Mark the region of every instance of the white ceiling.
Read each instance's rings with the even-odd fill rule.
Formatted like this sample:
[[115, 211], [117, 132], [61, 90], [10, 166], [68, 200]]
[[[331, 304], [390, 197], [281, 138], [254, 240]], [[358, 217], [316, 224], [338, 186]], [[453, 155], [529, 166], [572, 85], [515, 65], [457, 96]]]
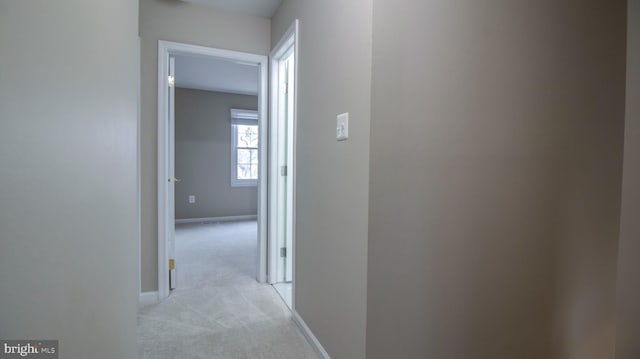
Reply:
[[270, 18], [272, 17], [279, 6], [282, 0], [180, 0], [182, 1], [197, 4], [209, 6], [223, 10]]
[[175, 64], [176, 68], [175, 79], [175, 86], [178, 87], [212, 91], [254, 95], [258, 95], [258, 69], [257, 65], [251, 65], [243, 64], [212, 58], [180, 55], [175, 57]]

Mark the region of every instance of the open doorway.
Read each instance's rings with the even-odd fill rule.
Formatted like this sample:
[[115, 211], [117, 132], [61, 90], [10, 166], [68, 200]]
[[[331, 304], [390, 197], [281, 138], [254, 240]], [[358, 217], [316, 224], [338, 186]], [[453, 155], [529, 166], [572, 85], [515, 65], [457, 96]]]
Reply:
[[[251, 246], [253, 262], [248, 265], [243, 258], [240, 271], [252, 268], [257, 282], [266, 282], [267, 154], [267, 103], [266, 98], [267, 60], [264, 56], [170, 42], [159, 41], [158, 110], [158, 163], [159, 275], [158, 279], [160, 300], [167, 298], [171, 289], [180, 287], [180, 272], [187, 264], [176, 260], [177, 254], [198, 256], [209, 243], [196, 242], [203, 231], [215, 231], [220, 238], [230, 235], [235, 238], [242, 236], [245, 246]], [[196, 240], [189, 249], [176, 248], [176, 225], [180, 226], [178, 236], [182, 240]], [[239, 240], [226, 243], [231, 251], [238, 246]], [[238, 228], [238, 221], [249, 221], [248, 226]]]
[[270, 66], [271, 78], [270, 164], [270, 187], [269, 198], [270, 206], [269, 227], [270, 231], [269, 270], [269, 281], [292, 310], [294, 308], [295, 264], [295, 209], [295, 135], [296, 117], [297, 61], [296, 50], [298, 21], [296, 20], [275, 47], [272, 53]]
[[[138, 348], [140, 357], [198, 357], [205, 353], [211, 357], [260, 357], [267, 347], [274, 357], [310, 358], [316, 355], [301, 335], [285, 303], [271, 284], [267, 283], [267, 235], [268, 183], [271, 179], [269, 153], [278, 153], [276, 142], [268, 143], [269, 123], [267, 116], [267, 57], [161, 41], [159, 45], [158, 111], [159, 139], [158, 146], [159, 302], [140, 307], [138, 313]], [[198, 63], [222, 62], [225, 66], [254, 68], [253, 77], [258, 77], [257, 102], [254, 94], [228, 93], [217, 87], [199, 89], [184, 83], [186, 77], [180, 70], [185, 61], [187, 70], [197, 69]], [[220, 158], [228, 160], [219, 169], [224, 183], [236, 191], [247, 190], [257, 206], [248, 210], [257, 212], [257, 219], [245, 218], [247, 212], [223, 213], [199, 212], [209, 203], [215, 173], [201, 171], [218, 151], [225, 153]], [[212, 135], [229, 139], [217, 149], [206, 144]], [[194, 181], [205, 179], [205, 189], [200, 191]], [[217, 124], [209, 123], [204, 127], [196, 122], [214, 122], [216, 117], [222, 118]], [[269, 238], [269, 247], [277, 246], [275, 238]], [[202, 115], [202, 105], [212, 109]], [[219, 197], [211, 202], [221, 202], [225, 200]], [[237, 202], [224, 205], [226, 210]], [[224, 74], [233, 72], [229, 67]]]
[[259, 154], [258, 93], [258, 68], [254, 65], [231, 62], [223, 59], [178, 55], [172, 58], [175, 64], [174, 92], [175, 152], [175, 237], [172, 257], [180, 268], [177, 272], [171, 269], [170, 289], [185, 290], [216, 288], [227, 285], [237, 285], [255, 280], [257, 247], [257, 194]]

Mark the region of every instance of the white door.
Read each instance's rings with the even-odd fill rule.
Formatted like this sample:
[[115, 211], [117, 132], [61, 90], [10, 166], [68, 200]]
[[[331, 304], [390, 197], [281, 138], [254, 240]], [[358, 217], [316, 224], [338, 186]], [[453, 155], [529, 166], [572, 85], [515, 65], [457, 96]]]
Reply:
[[169, 71], [168, 108], [168, 125], [169, 129], [168, 148], [168, 181], [170, 182], [168, 194], [168, 217], [169, 221], [167, 230], [169, 267], [170, 272], [169, 288], [173, 290], [176, 286], [175, 257], [175, 184], [180, 181], [175, 178], [175, 89], [174, 85], [175, 77], [175, 57], [171, 55], [169, 58]]
[[[284, 139], [285, 147], [284, 151], [286, 156], [285, 165], [288, 170], [293, 169], [293, 137], [294, 83], [294, 54], [292, 48], [290, 53], [282, 63], [285, 76], [285, 84], [286, 92], [285, 96], [286, 102], [285, 121], [283, 126], [286, 133]], [[285, 176], [284, 200], [285, 214], [285, 240], [284, 245], [287, 254], [285, 258], [285, 276], [284, 280], [287, 282], [292, 282], [293, 252], [292, 240], [293, 238], [293, 184], [291, 171], [287, 171], [287, 176]]]
[[293, 179], [293, 149], [294, 83], [294, 50], [292, 46], [278, 61], [278, 92], [276, 101], [278, 105], [276, 128], [277, 136], [276, 148], [279, 173], [277, 178], [276, 217], [277, 256], [276, 277], [275, 282], [291, 282], [293, 269]]
[[296, 99], [297, 35], [298, 23], [296, 19], [272, 51], [270, 65], [271, 85], [269, 151], [269, 254], [269, 264], [268, 268], [269, 280], [290, 308], [295, 308], [295, 211], [295, 158]]

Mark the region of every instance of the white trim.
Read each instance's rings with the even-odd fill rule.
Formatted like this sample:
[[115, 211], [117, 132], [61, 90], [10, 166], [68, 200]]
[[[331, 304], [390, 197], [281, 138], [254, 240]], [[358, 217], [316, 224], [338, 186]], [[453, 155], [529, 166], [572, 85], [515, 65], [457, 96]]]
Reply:
[[297, 48], [298, 43], [297, 39], [298, 35], [299, 20], [295, 19], [294, 21], [283, 35], [276, 45], [273, 48], [271, 55], [272, 60], [278, 57], [283, 57], [288, 49], [293, 45]]
[[138, 246], [137, 250], [138, 272], [138, 293], [142, 292], [142, 261], [141, 257], [142, 237], [141, 212], [141, 130], [141, 37], [138, 35], [137, 52], [137, 113], [136, 136], [136, 199], [136, 214], [137, 236]]
[[173, 174], [168, 174], [169, 160], [168, 146], [170, 139], [170, 124], [166, 123], [168, 116], [167, 100], [168, 94], [168, 80], [167, 76], [170, 55], [206, 56], [239, 63], [254, 65], [258, 66], [259, 78], [259, 94], [258, 105], [260, 128], [260, 143], [261, 149], [259, 166], [258, 201], [258, 233], [257, 244], [258, 250], [256, 279], [263, 284], [266, 280], [266, 265], [267, 261], [266, 252], [267, 225], [266, 221], [267, 199], [267, 158], [266, 154], [268, 126], [268, 94], [267, 90], [268, 74], [268, 60], [267, 56], [180, 43], [158, 40], [158, 92], [157, 107], [158, 139], [157, 145], [158, 161], [158, 262], [158, 291], [160, 300], [164, 299], [169, 296], [168, 242], [176, 219], [169, 215], [169, 186], [173, 184]]
[[152, 304], [154, 304], [158, 303], [159, 299], [158, 291], [154, 291], [150, 292], [142, 292], [139, 294], [138, 305], [140, 307]]
[[[294, 58], [294, 107], [293, 136], [293, 157], [292, 161], [293, 165], [292, 171], [293, 175], [292, 216], [292, 231], [293, 235], [292, 242], [292, 250], [294, 254], [292, 261], [292, 297], [291, 299], [292, 307], [295, 311], [296, 305], [296, 233], [296, 219], [297, 175], [296, 155], [297, 149], [297, 130], [298, 108], [297, 104], [299, 84], [299, 57], [300, 49], [299, 20], [295, 19], [291, 30], [294, 35], [294, 49], [295, 53]], [[327, 354], [320, 345], [321, 352]]]
[[169, 224], [167, 221], [168, 213], [166, 213], [168, 204], [167, 194], [168, 188], [166, 175], [169, 160], [166, 149], [168, 146], [168, 125], [165, 120], [167, 116], [168, 81], [167, 76], [169, 65], [169, 49], [163, 43], [159, 43], [158, 52], [158, 99], [157, 104], [158, 122], [158, 139], [157, 143], [158, 151], [157, 171], [158, 179], [158, 277], [158, 293], [159, 298], [164, 298], [168, 297], [169, 293], [168, 275], [169, 271], [168, 266], [167, 235], [166, 231]]
[[240, 119], [236, 118], [231, 120], [231, 124], [234, 125], [253, 125], [257, 126], [258, 124], [258, 120], [256, 119], [250, 120], [252, 119]]
[[175, 219], [176, 224], [200, 223], [219, 222], [229, 222], [240, 221], [257, 220], [257, 215], [240, 215], [236, 216], [211, 217], [199, 218]]
[[254, 110], [240, 109], [233, 108], [231, 109], [230, 110], [230, 115], [232, 122], [238, 122], [235, 120], [249, 120], [254, 122], [255, 124], [258, 120], [258, 112]]
[[259, 92], [260, 90], [258, 109], [259, 107], [259, 140], [261, 148], [259, 156], [258, 211], [258, 255], [257, 278], [260, 283], [266, 283], [267, 277], [267, 239], [268, 209], [267, 205], [268, 183], [268, 135], [269, 123], [268, 108], [269, 104], [268, 97], [268, 70], [269, 64], [267, 56], [260, 56], [259, 67], [260, 85]]
[[292, 319], [298, 326], [309, 343], [313, 348], [321, 359], [330, 359], [330, 357], [326, 350], [323, 347], [320, 342], [313, 333], [295, 309], [292, 312]]
[[[278, 60], [293, 46], [295, 52], [294, 57], [294, 92], [293, 145], [292, 168], [288, 169], [291, 174], [293, 190], [292, 221], [293, 230], [292, 247], [293, 254], [292, 263], [292, 299], [291, 297], [292, 312], [295, 313], [296, 303], [296, 200], [297, 187], [296, 180], [297, 175], [296, 166], [297, 132], [297, 103], [299, 83], [298, 79], [300, 38], [299, 37], [299, 20], [296, 18], [292, 24], [273, 48], [270, 58], [270, 65], [272, 69], [270, 83], [272, 94], [278, 94]], [[276, 243], [277, 239], [275, 228], [275, 219], [273, 215], [277, 214], [277, 209], [275, 197], [271, 195], [269, 206], [270, 214], [273, 214], [269, 219], [270, 226], [269, 231], [269, 252], [270, 258], [275, 258], [278, 256]], [[270, 154], [272, 162], [270, 166], [271, 175], [279, 175], [279, 170], [277, 167], [277, 154], [275, 150], [274, 145], [270, 145]], [[272, 285], [275, 279], [276, 267], [275, 261], [269, 261], [269, 280]], [[271, 120], [276, 122], [277, 104], [273, 97], [270, 108]], [[277, 184], [275, 180], [270, 183], [270, 193], [273, 194], [277, 193]], [[271, 131], [271, 141], [277, 140], [275, 131]]]

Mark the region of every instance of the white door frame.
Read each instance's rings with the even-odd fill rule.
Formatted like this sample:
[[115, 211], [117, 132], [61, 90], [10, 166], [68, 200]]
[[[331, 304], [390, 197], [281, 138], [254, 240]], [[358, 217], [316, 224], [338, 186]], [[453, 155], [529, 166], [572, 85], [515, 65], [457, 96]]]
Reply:
[[167, 151], [173, 126], [169, 119], [168, 106], [168, 76], [169, 58], [173, 55], [184, 55], [213, 57], [229, 61], [258, 66], [259, 78], [258, 112], [259, 114], [260, 148], [258, 192], [258, 213], [257, 220], [258, 226], [257, 245], [258, 251], [256, 280], [261, 283], [266, 282], [267, 268], [267, 164], [268, 122], [268, 57], [261, 55], [159, 40], [158, 45], [158, 152], [158, 291], [158, 296], [161, 301], [169, 296], [169, 250], [168, 246], [175, 224], [175, 219], [170, 216], [170, 205], [168, 195], [170, 187], [174, 185], [174, 174], [168, 173], [170, 159]]
[[[293, 188], [292, 223], [293, 229], [292, 238], [292, 288], [291, 309], [295, 310], [295, 288], [296, 284], [295, 265], [296, 258], [295, 254], [296, 212], [296, 164], [297, 118], [298, 72], [299, 34], [299, 21], [296, 19], [272, 50], [270, 57], [270, 83], [272, 96], [270, 102], [270, 129], [277, 129], [277, 122], [278, 104], [275, 98], [279, 92], [278, 73], [280, 60], [292, 45], [294, 49], [294, 78], [293, 130], [292, 145], [293, 149], [292, 168], [288, 169]], [[273, 259], [278, 257], [276, 225], [277, 217], [277, 181], [272, 180], [269, 189], [269, 258]], [[275, 143], [277, 143], [277, 131], [271, 130], [270, 135], [270, 179], [280, 175], [278, 164], [277, 151]], [[275, 260], [269, 260], [269, 266], [268, 277], [271, 284], [275, 283], [277, 265]]]

